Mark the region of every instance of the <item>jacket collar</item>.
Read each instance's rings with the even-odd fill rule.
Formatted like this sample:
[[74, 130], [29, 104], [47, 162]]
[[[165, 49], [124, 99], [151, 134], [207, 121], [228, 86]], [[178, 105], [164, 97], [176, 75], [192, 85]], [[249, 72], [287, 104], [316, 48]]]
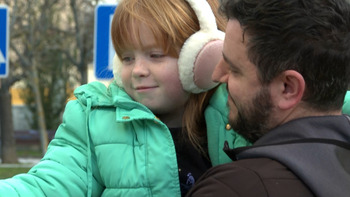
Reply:
[[127, 121], [131, 121], [137, 119], [154, 119], [155, 115], [145, 106], [135, 101], [126, 93], [124, 89], [117, 86], [115, 82], [113, 82], [107, 87], [103, 84], [99, 82], [92, 82], [81, 86], [77, 88], [74, 92], [75, 97], [85, 106], [87, 106], [88, 100], [91, 102], [91, 108], [106, 107], [112, 107], [116, 109], [116, 122], [120, 121], [122, 122]]
[[289, 168], [294, 173], [319, 197], [333, 196], [346, 197], [350, 192], [350, 122], [345, 114], [340, 116], [329, 116], [301, 118], [287, 123], [272, 130], [261, 138], [251, 147], [244, 147], [235, 149], [231, 149], [226, 145], [224, 149], [227, 154], [234, 160], [253, 158], [260, 158], [260, 157], [273, 159], [278, 161]]

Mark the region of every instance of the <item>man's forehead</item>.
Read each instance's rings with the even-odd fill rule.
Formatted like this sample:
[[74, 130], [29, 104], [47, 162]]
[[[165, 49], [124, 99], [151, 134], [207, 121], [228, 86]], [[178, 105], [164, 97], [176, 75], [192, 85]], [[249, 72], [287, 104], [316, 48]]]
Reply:
[[235, 40], [237, 42], [244, 43], [245, 40], [244, 37], [243, 29], [241, 25], [238, 20], [234, 19], [230, 19], [227, 24], [226, 31], [229, 35], [229, 36], [224, 37], [226, 38]]

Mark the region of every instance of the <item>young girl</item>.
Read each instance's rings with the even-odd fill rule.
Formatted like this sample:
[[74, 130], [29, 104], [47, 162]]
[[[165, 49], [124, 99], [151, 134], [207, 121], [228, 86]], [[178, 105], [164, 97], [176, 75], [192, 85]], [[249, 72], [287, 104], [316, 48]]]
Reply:
[[[117, 55], [115, 59], [115, 81], [107, 88], [102, 84], [96, 82], [81, 86], [75, 90], [76, 99], [67, 103], [62, 123], [57, 130], [55, 137], [51, 142], [43, 159], [26, 174], [18, 175], [10, 179], [0, 181], [0, 196], [180, 196], [186, 193], [205, 170], [212, 166], [231, 161], [222, 150], [224, 141], [228, 140], [231, 147], [247, 145], [246, 141], [231, 130], [227, 122], [227, 109], [226, 105], [227, 95], [225, 86], [217, 86], [211, 82], [211, 71], [221, 56], [222, 42], [218, 42], [217, 27], [223, 31], [226, 21], [217, 14], [219, 4], [218, 0], [209, 0], [207, 5], [205, 0], [123, 0], [118, 4], [112, 23], [112, 38]], [[204, 39], [208, 39], [208, 43], [200, 43]], [[190, 37], [199, 32], [199, 37]], [[207, 15], [212, 16], [212, 23]]]

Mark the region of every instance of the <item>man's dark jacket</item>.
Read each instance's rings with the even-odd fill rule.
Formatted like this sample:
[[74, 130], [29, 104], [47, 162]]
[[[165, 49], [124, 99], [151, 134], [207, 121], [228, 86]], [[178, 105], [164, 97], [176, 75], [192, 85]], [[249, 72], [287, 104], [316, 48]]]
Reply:
[[297, 196], [304, 197], [312, 196], [325, 197], [350, 197], [350, 120], [348, 116], [343, 115], [341, 116], [330, 116], [310, 117], [294, 120], [287, 123], [272, 130], [257, 141], [253, 146], [233, 149], [224, 148], [227, 153], [235, 162], [214, 167], [205, 173], [188, 194], [188, 196], [217, 196], [246, 197], [255, 196], [262, 197], [266, 196], [273, 197], [293, 197]]

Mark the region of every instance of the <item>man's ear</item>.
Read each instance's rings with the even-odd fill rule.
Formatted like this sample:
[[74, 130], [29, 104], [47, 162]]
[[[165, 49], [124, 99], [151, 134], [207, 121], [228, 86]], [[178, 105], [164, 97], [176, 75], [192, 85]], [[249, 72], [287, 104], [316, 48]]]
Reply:
[[305, 89], [305, 82], [303, 77], [299, 72], [292, 70], [287, 70], [283, 72], [274, 80], [273, 80], [271, 88], [272, 96], [272, 97], [279, 109], [286, 110], [292, 108], [298, 104], [301, 100], [303, 96]]

